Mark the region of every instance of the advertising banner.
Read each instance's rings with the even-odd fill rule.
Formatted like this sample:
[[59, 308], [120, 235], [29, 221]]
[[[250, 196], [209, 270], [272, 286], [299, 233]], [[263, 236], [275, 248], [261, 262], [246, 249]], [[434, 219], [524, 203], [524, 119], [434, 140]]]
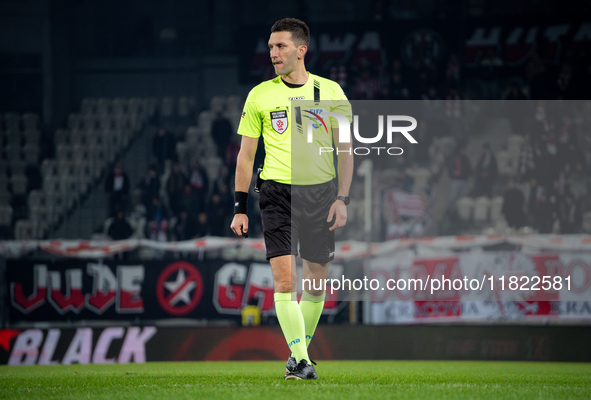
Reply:
[[499, 252], [459, 253], [444, 257], [414, 258], [378, 258], [371, 261], [371, 277], [376, 280], [376, 286], [372, 292], [372, 324], [422, 323], [426, 322], [515, 321], [535, 320], [540, 321], [556, 320], [591, 323], [591, 253], [526, 254], [518, 252]]
[[[249, 305], [258, 305], [262, 316], [274, 316], [272, 271], [269, 264], [250, 261], [230, 262], [221, 260], [189, 261], [182, 260], [160, 261], [104, 261], [73, 259], [59, 259], [53, 262], [32, 260], [7, 260], [6, 277], [9, 311], [7, 320], [11, 323], [30, 321], [124, 320], [143, 321], [176, 318], [217, 320], [222, 319], [239, 321], [242, 308]], [[336, 313], [338, 292], [327, 297], [325, 313]], [[335, 264], [331, 268], [331, 274], [342, 275], [343, 267]]]
[[[289, 353], [284, 337], [279, 326], [265, 327], [220, 327], [176, 328], [175, 327], [145, 326], [90, 328], [8, 329], [0, 330], [0, 365], [50, 365], [136, 363], [160, 361], [207, 361], [276, 360], [279, 377]], [[321, 324], [317, 329], [308, 349], [310, 356], [316, 360], [390, 360], [394, 359], [457, 360], [574, 361], [591, 362], [590, 328], [581, 326], [462, 326], [446, 325], [435, 328], [423, 325], [405, 326], [373, 326], [329, 325]]]

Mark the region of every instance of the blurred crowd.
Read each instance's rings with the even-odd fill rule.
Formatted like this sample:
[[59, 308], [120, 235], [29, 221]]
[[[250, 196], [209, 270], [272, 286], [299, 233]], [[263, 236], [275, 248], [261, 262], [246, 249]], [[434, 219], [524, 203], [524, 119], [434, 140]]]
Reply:
[[229, 226], [233, 208], [233, 196], [230, 190], [232, 176], [227, 173], [235, 168], [237, 153], [236, 145], [231, 142], [232, 130], [226, 119], [219, 118], [212, 128], [216, 133], [219, 155], [224, 154], [225, 165], [219, 170], [218, 176], [210, 177], [197, 158], [193, 158], [190, 164], [182, 165], [176, 153], [176, 137], [163, 126], [158, 127], [152, 141], [152, 154], [154, 163], [149, 166], [144, 177], [134, 186], [139, 195], [137, 204], [133, 204], [132, 186], [121, 162], [117, 162], [105, 181], [105, 191], [110, 195], [109, 208], [109, 217], [113, 220], [108, 229], [109, 237], [116, 240], [130, 238], [134, 231], [127, 216], [130, 211], [141, 214], [145, 219], [143, 233], [146, 238], [159, 241], [178, 241], [209, 236], [229, 236], [230, 232]]
[[439, 65], [429, 58], [416, 58], [410, 66], [395, 58], [388, 67], [382, 66], [376, 67], [365, 61], [360, 67], [351, 68], [343, 64], [332, 66], [329, 78], [341, 84], [350, 99], [361, 100], [452, 100], [468, 99], [491, 100], [508, 99], [512, 100], [539, 99], [551, 100], [564, 99], [585, 99], [591, 91], [591, 62], [586, 59], [578, 59], [568, 52], [562, 64], [550, 64], [542, 62], [537, 53], [533, 53], [525, 66], [519, 69], [505, 66], [503, 61], [493, 49], [489, 49], [482, 56], [477, 65], [467, 68], [460, 63], [456, 54], [451, 52], [444, 64]]
[[[448, 164], [448, 172], [451, 179], [449, 202], [448, 207], [460, 197], [466, 195], [476, 198], [483, 197], [490, 198], [501, 195], [503, 199], [501, 211], [509, 227], [516, 229], [529, 226], [539, 233], [578, 233], [582, 232], [583, 214], [591, 210], [591, 205], [588, 194], [591, 188], [591, 132], [576, 128], [571, 111], [566, 109], [559, 113], [548, 111], [545, 100], [538, 100], [533, 107], [528, 108], [531, 113], [522, 134], [512, 136], [521, 142], [516, 159], [515, 172], [507, 181], [500, 178], [497, 156], [488, 143], [483, 144], [476, 166], [472, 164], [464, 146], [459, 146]], [[507, 153], [506, 145], [499, 152]]]
[[[438, 65], [428, 59], [416, 59], [410, 65], [394, 58], [387, 67], [365, 64], [360, 67], [349, 67], [343, 64], [332, 66], [329, 77], [341, 85], [351, 100], [422, 100], [426, 106], [441, 107], [431, 112], [459, 119], [462, 115], [462, 100], [530, 100], [533, 105], [531, 118], [512, 114], [510, 108], [506, 114], [511, 120], [513, 134], [523, 136], [518, 158], [517, 174], [512, 174], [510, 180], [500, 178], [496, 151], [488, 144], [483, 145], [477, 162], [473, 165], [465, 151], [469, 137], [458, 138], [451, 155], [441, 166], [433, 161], [432, 142], [444, 136], [439, 129], [429, 129], [427, 121], [422, 121], [415, 133], [422, 146], [396, 159], [397, 174], [391, 184], [404, 191], [413, 192], [415, 176], [406, 172], [410, 168], [427, 168], [437, 179], [440, 169], [446, 169], [451, 179], [446, 211], [451, 211], [461, 196], [484, 197], [503, 197], [502, 213], [509, 227], [518, 228], [528, 226], [541, 233], [573, 233], [582, 231], [582, 213], [591, 210], [587, 200], [591, 170], [591, 136], [578, 133], [573, 127], [573, 120], [566, 114], [556, 117], [546, 109], [546, 100], [583, 99], [591, 90], [591, 63], [584, 59], [575, 59], [568, 54], [562, 63], [549, 65], [533, 53], [520, 72], [507, 68], [492, 49], [484, 53], [477, 65], [469, 69], [461, 64], [456, 54], [451, 53], [444, 64]], [[145, 237], [160, 241], [183, 240], [206, 236], [230, 236], [229, 223], [232, 216], [232, 183], [239, 146], [233, 124], [224, 113], [217, 111], [209, 132], [216, 145], [215, 156], [223, 161], [223, 167], [213, 176], [204, 168], [196, 156], [183, 164], [176, 153], [176, 137], [162, 125], [153, 136], [152, 153], [154, 161], [141, 182], [130, 182], [119, 162], [105, 183], [105, 190], [111, 195], [110, 216], [118, 223], [111, 226], [109, 234], [113, 239], [127, 237], [130, 231], [125, 224], [126, 215], [131, 209], [130, 194], [134, 187], [141, 189], [141, 203], [145, 210]], [[525, 130], [528, 119], [532, 120], [533, 128]], [[422, 185], [423, 192], [430, 193], [429, 185]], [[430, 185], [435, 179], [428, 178]]]

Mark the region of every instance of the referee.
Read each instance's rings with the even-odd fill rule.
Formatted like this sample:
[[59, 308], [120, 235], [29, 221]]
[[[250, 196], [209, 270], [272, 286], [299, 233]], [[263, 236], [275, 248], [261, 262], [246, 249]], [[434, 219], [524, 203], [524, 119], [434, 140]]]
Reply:
[[[261, 174], [260, 205], [266, 253], [271, 265], [274, 279], [274, 297], [276, 313], [291, 354], [287, 362], [285, 379], [318, 379], [306, 348], [312, 339], [324, 305], [325, 290], [314, 290], [327, 275], [329, 263], [334, 257], [334, 230], [344, 226], [347, 218], [348, 195], [353, 171], [353, 154], [341, 150], [338, 155], [338, 192], [332, 181], [335, 176], [333, 154], [329, 152], [320, 154], [314, 172], [305, 179], [292, 182], [292, 144], [291, 101], [295, 99], [315, 101], [325, 100], [347, 105], [341, 110], [331, 109], [327, 111], [344, 113], [351, 122], [350, 106], [340, 86], [334, 82], [306, 72], [304, 60], [310, 40], [309, 27], [298, 19], [286, 18], [276, 22], [272, 27], [268, 44], [271, 58], [277, 77], [262, 83], [251, 90], [246, 101], [238, 130], [242, 138], [235, 174], [235, 214], [230, 227], [239, 236], [248, 232], [247, 202], [249, 186], [252, 178], [253, 164], [259, 138], [262, 132], [266, 153], [263, 170]], [[303, 260], [303, 278], [316, 283], [309, 287], [305, 287], [299, 305], [296, 297], [297, 285], [295, 258], [298, 254], [298, 242], [300, 255]], [[321, 122], [327, 133], [330, 128], [335, 146], [339, 148], [337, 127], [331, 127], [330, 117]]]

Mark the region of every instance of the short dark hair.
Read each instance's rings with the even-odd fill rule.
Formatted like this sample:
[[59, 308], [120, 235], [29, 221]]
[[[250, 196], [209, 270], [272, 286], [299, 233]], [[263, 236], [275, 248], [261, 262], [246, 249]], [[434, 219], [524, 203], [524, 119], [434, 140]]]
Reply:
[[302, 45], [309, 46], [310, 40], [310, 31], [307, 25], [302, 21], [298, 19], [292, 18], [285, 18], [278, 21], [273, 25], [271, 29], [271, 33], [278, 32], [291, 32], [291, 38], [295, 45], [298, 46]]

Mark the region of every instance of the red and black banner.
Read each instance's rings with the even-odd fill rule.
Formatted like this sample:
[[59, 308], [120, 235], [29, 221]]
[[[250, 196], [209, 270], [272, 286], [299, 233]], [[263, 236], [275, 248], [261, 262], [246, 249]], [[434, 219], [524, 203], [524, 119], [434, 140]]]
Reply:
[[115, 262], [111, 261], [103, 263], [92, 260], [74, 260], [62, 259], [53, 262], [21, 260], [7, 261], [7, 279], [9, 299], [9, 322], [29, 321], [90, 320], [96, 319], [123, 320], [161, 319], [180, 316], [216, 318], [211, 298], [214, 288], [207, 284], [213, 269], [221, 267], [220, 263], [209, 263], [207, 267], [184, 261], [158, 262]]
[[[184, 260], [158, 261], [108, 261], [59, 259], [55, 261], [29, 260], [7, 260], [6, 279], [9, 309], [8, 320], [10, 324], [26, 321], [122, 320], [145, 321], [173, 318], [204, 319], [209, 320], [222, 319], [239, 321], [242, 308], [248, 305], [258, 305], [263, 317], [274, 315], [273, 280], [271, 268], [268, 263], [251, 261], [230, 262], [222, 260], [188, 261]], [[337, 292], [325, 301], [325, 314], [335, 313], [337, 307]], [[335, 274], [343, 268], [335, 265]]]

